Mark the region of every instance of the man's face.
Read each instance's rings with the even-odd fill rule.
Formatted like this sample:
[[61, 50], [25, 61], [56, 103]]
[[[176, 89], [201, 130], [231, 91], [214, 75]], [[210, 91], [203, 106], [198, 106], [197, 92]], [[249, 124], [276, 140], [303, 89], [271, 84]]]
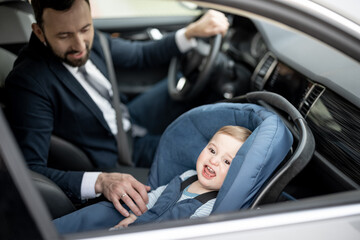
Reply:
[[203, 149], [198, 158], [196, 168], [198, 176], [198, 180], [202, 186], [204, 188], [208, 190], [219, 190], [223, 184], [231, 163], [243, 143], [231, 136], [220, 133], [216, 133], [205, 148]]
[[76, 0], [72, 7], [68, 10], [64, 11], [58, 11], [48, 8], [45, 9], [43, 15], [43, 29], [36, 25], [33, 29], [35, 33], [42, 42], [45, 42], [48, 47], [50, 47], [54, 54], [64, 62], [75, 67], [84, 65], [89, 58], [90, 50], [92, 46], [94, 34], [94, 31], [91, 14], [89, 5], [83, 0]]

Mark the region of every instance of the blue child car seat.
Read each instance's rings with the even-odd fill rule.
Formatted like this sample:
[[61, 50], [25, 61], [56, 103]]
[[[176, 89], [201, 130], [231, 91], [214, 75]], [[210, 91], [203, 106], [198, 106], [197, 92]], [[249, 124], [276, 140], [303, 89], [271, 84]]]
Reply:
[[[162, 136], [149, 177], [149, 185], [154, 189], [161, 185], [167, 184], [176, 176], [190, 169], [195, 169], [197, 157], [217, 130], [225, 125], [238, 125], [246, 127], [253, 131], [251, 135], [242, 146], [233, 160], [224, 183], [217, 196], [212, 213], [221, 213], [231, 211], [236, 211], [243, 208], [254, 208], [267, 203], [276, 201], [284, 186], [305, 167], [311, 158], [314, 151], [314, 138], [304, 119], [294, 106], [285, 99], [277, 94], [266, 92], [252, 92], [245, 95], [247, 101], [262, 101], [273, 106], [287, 114], [288, 119], [293, 121], [297, 131], [296, 138], [296, 148], [289, 158], [285, 158], [292, 145], [293, 136], [278, 115], [258, 105], [252, 104], [228, 103], [221, 103], [202, 106], [189, 111], [181, 116], [168, 127]], [[74, 232], [106, 228], [115, 225], [122, 216], [113, 208], [113, 204], [108, 202], [102, 202], [82, 209], [54, 221], [55, 224], [60, 232]], [[243, 100], [242, 96], [234, 101]]]
[[227, 176], [222, 187], [219, 192], [216, 202], [214, 206], [213, 213], [233, 211], [250, 206], [259, 190], [268, 179], [283, 160], [291, 148], [293, 140], [292, 135], [279, 117], [274, 113], [258, 105], [252, 104], [228, 103], [218, 103], [199, 107], [189, 111], [181, 116], [168, 127], [162, 136], [156, 156], [149, 175], [149, 185], [154, 189], [159, 186], [166, 184], [175, 176], [180, 174], [190, 169], [196, 169], [196, 162], [198, 156], [215, 132], [223, 126], [228, 125], [237, 125], [245, 127], [254, 132], [251, 135], [239, 150], [232, 163]]

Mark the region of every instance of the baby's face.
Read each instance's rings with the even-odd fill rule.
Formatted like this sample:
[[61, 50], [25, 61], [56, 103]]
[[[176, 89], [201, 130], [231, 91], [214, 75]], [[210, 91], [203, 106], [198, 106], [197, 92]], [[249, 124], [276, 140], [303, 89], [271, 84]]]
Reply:
[[203, 149], [198, 158], [196, 167], [199, 181], [201, 185], [205, 188], [209, 190], [219, 190], [223, 183], [229, 169], [231, 163], [236, 154], [243, 143], [235, 138], [225, 134], [216, 134], [210, 141], [207, 146]]

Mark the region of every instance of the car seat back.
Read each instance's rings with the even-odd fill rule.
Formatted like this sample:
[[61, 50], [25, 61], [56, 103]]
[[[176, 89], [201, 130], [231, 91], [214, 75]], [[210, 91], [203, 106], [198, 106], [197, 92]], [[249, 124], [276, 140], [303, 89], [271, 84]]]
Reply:
[[283, 122], [276, 114], [267, 110], [259, 105], [251, 104], [229, 103], [217, 103], [196, 108], [184, 114], [175, 121], [167, 128], [162, 137], [149, 176], [149, 184], [153, 188], [166, 184], [175, 176], [180, 174], [190, 169], [196, 169], [196, 165], [197, 157], [216, 131], [223, 126], [228, 125], [237, 125], [245, 127], [249, 129], [253, 132], [240, 149], [233, 160], [226, 178], [222, 187], [219, 192], [213, 211], [218, 212], [234, 211], [243, 208], [249, 207], [263, 185], [270, 177], [283, 160], [291, 148], [293, 140], [292, 135]]
[[3, 107], [4, 107], [4, 94], [5, 94], [4, 90], [5, 84], [5, 80], [10, 71], [12, 70], [13, 66], [14, 63], [16, 59], [16, 55], [5, 49], [0, 47], [0, 106]]
[[35, 22], [32, 9], [30, 3], [26, 1], [0, 1], [0, 32], [1, 30], [0, 39], [0, 103], [1, 107], [4, 107], [4, 90], [5, 80], [8, 74], [12, 69], [14, 63], [16, 59], [16, 55], [19, 48], [28, 41], [32, 31], [31, 24]]

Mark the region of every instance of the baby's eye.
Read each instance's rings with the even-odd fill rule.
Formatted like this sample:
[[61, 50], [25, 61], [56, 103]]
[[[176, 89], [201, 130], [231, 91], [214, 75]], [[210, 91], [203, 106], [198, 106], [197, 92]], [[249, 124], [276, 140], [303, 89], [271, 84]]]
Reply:
[[232, 162], [228, 160], [224, 160], [225, 164], [230, 165], [231, 163]]
[[215, 150], [213, 148], [209, 147], [209, 150], [211, 154], [215, 154]]

